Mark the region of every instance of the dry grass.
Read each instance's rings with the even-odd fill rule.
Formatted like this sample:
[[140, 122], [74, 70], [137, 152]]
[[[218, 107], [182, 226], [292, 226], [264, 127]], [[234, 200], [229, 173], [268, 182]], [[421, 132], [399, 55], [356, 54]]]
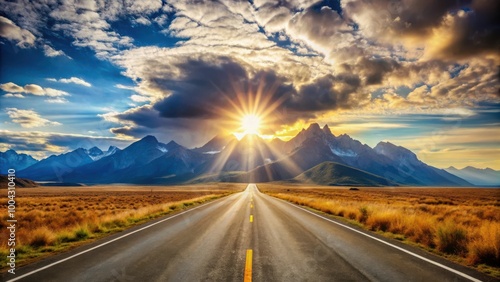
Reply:
[[[167, 187], [107, 186], [78, 188], [72, 187], [16, 189], [16, 217], [17, 221], [16, 238], [17, 263], [50, 252], [67, 249], [84, 241], [101, 237], [111, 233], [119, 231], [136, 224], [176, 211], [245, 189], [245, 185], [233, 184], [212, 184], [214, 185]], [[4, 268], [6, 263], [8, 232], [6, 228], [7, 215], [4, 215], [0, 223], [0, 262]], [[1, 209], [6, 211], [7, 207], [4, 203]]]
[[396, 234], [392, 237], [416, 243], [425, 248], [439, 254], [444, 255], [464, 264], [486, 268], [489, 273], [498, 277], [500, 270], [500, 193], [499, 189], [425, 188], [364, 188], [359, 191], [350, 191], [345, 188], [303, 187], [290, 185], [284, 186], [268, 184], [260, 184], [259, 189], [264, 192], [276, 197], [301, 205], [307, 206], [329, 214], [346, 218], [357, 222], [369, 230]]

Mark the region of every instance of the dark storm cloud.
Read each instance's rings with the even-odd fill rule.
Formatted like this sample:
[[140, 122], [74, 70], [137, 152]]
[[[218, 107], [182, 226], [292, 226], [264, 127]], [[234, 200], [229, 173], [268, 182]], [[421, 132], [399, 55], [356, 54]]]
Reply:
[[469, 14], [465, 15], [463, 19], [457, 22], [452, 31], [452, 40], [447, 45], [442, 48], [442, 54], [447, 54], [452, 57], [461, 58], [477, 55], [484, 52], [492, 52], [497, 54], [500, 50], [500, 40], [498, 35], [500, 34], [500, 18], [497, 13], [500, 9], [500, 1], [495, 1], [482, 0], [473, 2], [471, 6], [472, 10]]
[[[412, 0], [363, 0], [356, 0], [352, 1], [347, 1], [344, 5], [345, 16], [351, 18], [355, 21], [363, 22], [362, 17], [369, 18], [376, 25], [372, 27], [364, 27], [369, 29], [372, 28], [379, 30], [372, 30], [380, 35], [384, 32], [390, 32], [389, 36], [398, 35], [426, 35], [431, 32], [433, 28], [441, 24], [443, 17], [451, 10], [455, 10], [465, 5], [469, 5], [472, 1], [459, 1]], [[373, 17], [367, 17], [368, 14], [373, 15]]]
[[291, 82], [286, 78], [278, 75], [272, 70], [262, 70], [249, 72], [240, 64], [227, 58], [222, 58], [218, 63], [191, 60], [177, 66], [184, 74], [181, 79], [168, 79], [156, 80], [156, 88], [161, 88], [172, 91], [171, 95], [156, 103], [153, 107], [163, 118], [194, 118], [199, 119], [224, 117], [226, 111], [233, 111], [242, 110], [246, 107], [251, 107], [250, 104], [260, 99], [260, 103], [266, 103], [259, 106], [273, 106], [278, 111], [287, 106], [294, 108], [290, 104], [290, 97], [297, 94]]
[[500, 1], [479, 0], [465, 1], [404, 0], [400, 1], [374, 0], [363, 1], [359, 0], [355, 0], [344, 3], [345, 17], [357, 23], [364, 34], [374, 39], [394, 43], [401, 43], [401, 39], [417, 39], [410, 43], [416, 45], [438, 44], [438, 46], [432, 46], [433, 56], [443, 58], [465, 58], [485, 52], [490, 53], [498, 53], [500, 46], [498, 38], [500, 19], [496, 13], [500, 8]]
[[365, 78], [365, 84], [368, 85], [381, 84], [385, 75], [400, 68], [400, 64], [394, 60], [388, 59], [368, 59], [364, 58], [355, 66], [358, 68], [360, 73], [364, 74]]
[[227, 108], [229, 101], [235, 100], [236, 96], [239, 91], [243, 91], [241, 84], [248, 81], [248, 76], [243, 67], [238, 64], [227, 59], [223, 59], [221, 63], [216, 65], [201, 61], [190, 60], [176, 66], [184, 72], [184, 77], [180, 79], [170, 79], [166, 78], [153, 81], [160, 89], [168, 89], [174, 93], [153, 106], [159, 112], [162, 117], [171, 118], [180, 118], [178, 117], [191, 118], [212, 117], [218, 115], [217, 107]]
[[[294, 85], [291, 80], [269, 69], [254, 69], [238, 61], [225, 57], [190, 60], [166, 66], [155, 66], [154, 76], [147, 81], [148, 88], [165, 94], [165, 98], [159, 100], [151, 105], [146, 105], [113, 115], [123, 126], [111, 129], [112, 133], [137, 137], [147, 134], [163, 134], [165, 139], [183, 140], [192, 132], [207, 131], [211, 136], [224, 127], [224, 123], [247, 111], [268, 111], [267, 118], [274, 121], [267, 125], [270, 133], [276, 130], [283, 124], [292, 124], [297, 121], [315, 118], [318, 114], [331, 110], [352, 108], [364, 102], [367, 96], [357, 93], [362, 85], [361, 79], [354, 74], [344, 73], [336, 75], [327, 75], [300, 86]], [[200, 144], [189, 140], [184, 140], [187, 146]], [[233, 119], [232, 127], [238, 121]], [[253, 103], [257, 109], [251, 108]], [[197, 136], [207, 136], [202, 133]]]
[[[183, 73], [181, 78], [170, 79], [166, 77], [151, 80], [150, 83], [154, 88], [172, 92], [172, 94], [154, 104], [151, 108], [146, 106], [118, 115], [118, 118], [151, 128], [164, 126], [166, 122], [156, 119], [155, 114], [167, 119], [175, 119], [179, 118], [196, 119], [225, 118], [227, 111], [234, 111], [241, 110], [258, 100], [266, 106], [275, 107], [275, 114], [287, 112], [279, 119], [293, 122], [302, 117], [300, 113], [331, 110], [342, 108], [349, 108], [359, 101], [355, 92], [362, 85], [359, 76], [345, 73], [336, 76], [328, 75], [318, 79], [297, 89], [290, 80], [277, 74], [272, 70], [247, 71], [242, 65], [227, 58], [222, 58], [218, 63], [190, 60], [177, 66]], [[376, 68], [382, 72], [390, 68], [375, 64]]]
[[358, 105], [360, 96], [356, 92], [362, 84], [360, 78], [354, 75], [344, 73], [336, 76], [328, 75], [317, 79], [311, 83], [302, 86], [296, 95], [289, 104], [293, 110], [306, 112], [321, 111], [340, 109], [347, 109], [352, 107]]

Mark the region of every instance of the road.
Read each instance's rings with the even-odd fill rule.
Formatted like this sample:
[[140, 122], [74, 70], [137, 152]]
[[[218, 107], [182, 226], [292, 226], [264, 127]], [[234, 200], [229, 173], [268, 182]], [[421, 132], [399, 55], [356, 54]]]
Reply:
[[17, 270], [15, 275], [5, 273], [2, 280], [15, 279], [10, 281], [175, 281], [474, 281], [494, 280], [492, 278], [413, 248], [377, 236], [326, 218], [302, 208], [260, 193], [254, 184], [249, 184], [246, 190], [187, 211], [151, 222], [111, 236], [67, 253], [50, 258]]

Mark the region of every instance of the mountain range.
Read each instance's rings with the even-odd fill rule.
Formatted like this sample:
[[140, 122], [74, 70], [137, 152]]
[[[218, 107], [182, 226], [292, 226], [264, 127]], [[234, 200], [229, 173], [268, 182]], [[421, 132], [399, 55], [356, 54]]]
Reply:
[[[283, 181], [306, 182], [328, 185], [384, 186], [389, 185], [444, 186], [473, 186], [466, 178], [446, 170], [435, 168], [420, 161], [414, 153], [403, 147], [387, 142], [381, 142], [373, 148], [346, 135], [335, 136], [327, 126], [321, 127], [317, 124], [312, 124], [288, 141], [277, 139], [267, 141], [256, 135], [246, 135], [240, 141], [232, 135], [218, 135], [201, 147], [189, 149], [172, 141], [167, 144], [161, 143], [153, 136], [147, 136], [121, 150], [112, 146], [105, 152], [96, 147], [89, 149], [82, 148], [60, 155], [53, 155], [39, 162], [26, 155], [16, 158], [12, 149], [2, 154], [2, 172], [7, 166], [16, 168], [18, 176], [40, 181], [50, 181], [72, 183], [123, 183], [164, 184], [217, 181], [256, 182]], [[7, 153], [10, 158], [3, 158]]]
[[13, 150], [8, 150], [5, 152], [0, 152], [0, 174], [6, 175], [9, 169], [14, 169], [18, 171], [28, 167], [37, 163], [37, 160], [30, 156], [26, 154], [18, 154]]
[[460, 177], [475, 185], [486, 186], [500, 186], [500, 171], [497, 171], [490, 168], [480, 169], [474, 167], [468, 166], [464, 168], [460, 169], [456, 168], [452, 166], [451, 167], [444, 169], [448, 172], [455, 175]]

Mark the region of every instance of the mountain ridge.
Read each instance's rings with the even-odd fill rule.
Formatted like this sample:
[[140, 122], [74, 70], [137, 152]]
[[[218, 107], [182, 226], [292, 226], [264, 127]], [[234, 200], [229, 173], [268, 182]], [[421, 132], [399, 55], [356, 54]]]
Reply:
[[[373, 175], [394, 184], [425, 186], [435, 185], [446, 186], [471, 186], [469, 182], [449, 172], [430, 166], [419, 160], [413, 152], [403, 147], [387, 142], [380, 142], [373, 148], [345, 134], [335, 136], [327, 125], [321, 127], [314, 122], [288, 141], [277, 139], [267, 141], [256, 135], [246, 135], [240, 140], [230, 135], [216, 135], [201, 147], [190, 149], [186, 148], [172, 140], [166, 144], [159, 142], [156, 137], [149, 135], [131, 144], [122, 150], [112, 146], [105, 152], [96, 147], [85, 149], [80, 148], [70, 152], [56, 156], [51, 156], [22, 170], [22, 176], [37, 180], [67, 182], [96, 183], [179, 183], [196, 179], [217, 179], [217, 177], [259, 182], [290, 180], [323, 163], [331, 162]], [[355, 175], [358, 171], [344, 170]]]
[[500, 186], [500, 169], [499, 171], [488, 168], [481, 169], [470, 166], [467, 166], [461, 169], [458, 169], [452, 166], [444, 169], [446, 171], [458, 177], [462, 178], [475, 185], [484, 186]]

